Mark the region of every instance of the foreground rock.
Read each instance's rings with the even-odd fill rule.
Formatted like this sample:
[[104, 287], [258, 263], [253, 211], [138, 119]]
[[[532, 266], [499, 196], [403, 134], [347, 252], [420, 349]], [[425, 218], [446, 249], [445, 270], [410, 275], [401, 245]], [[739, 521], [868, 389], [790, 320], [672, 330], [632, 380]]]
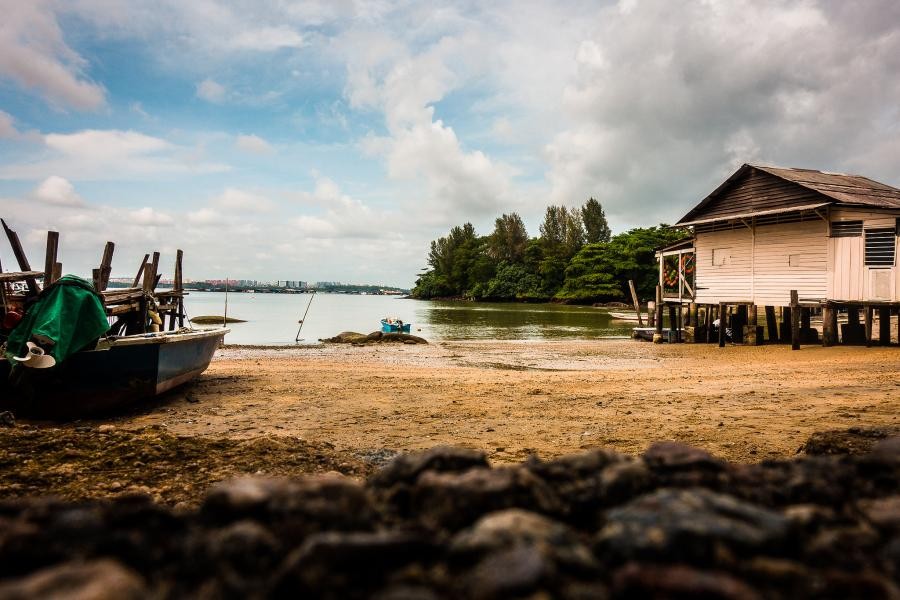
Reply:
[[0, 502], [0, 598], [52, 597], [109, 598], [249, 598], [276, 597], [413, 599], [576, 598], [900, 598], [900, 438], [887, 438], [866, 454], [815, 456], [750, 465], [728, 464], [700, 450], [672, 442], [656, 444], [637, 459], [602, 449], [546, 461], [535, 458], [515, 467], [491, 468], [480, 451], [438, 447], [418, 454], [400, 455], [364, 482], [334, 473], [292, 479], [265, 477], [242, 478], [214, 486], [198, 509], [165, 507], [142, 495], [71, 503], [48, 499], [19, 499]]

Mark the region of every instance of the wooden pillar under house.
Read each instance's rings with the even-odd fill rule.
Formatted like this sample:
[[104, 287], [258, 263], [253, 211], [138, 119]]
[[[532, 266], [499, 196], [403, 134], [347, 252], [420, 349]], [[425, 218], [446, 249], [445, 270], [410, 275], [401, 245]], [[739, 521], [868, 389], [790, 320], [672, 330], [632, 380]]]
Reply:
[[865, 343], [867, 347], [871, 346], [872, 337], [873, 321], [873, 308], [868, 305], [864, 306], [865, 314]]
[[705, 308], [706, 342], [710, 343], [714, 342], [713, 335], [712, 324], [714, 320], [713, 317], [714, 310], [713, 305], [707, 304]]
[[801, 327], [802, 330], [807, 330], [811, 328], [811, 308], [807, 307], [803, 307], [800, 309]]
[[736, 307], [732, 321], [732, 338], [735, 343], [745, 343], [745, 338], [744, 331], [748, 320], [747, 317], [748, 312], [746, 305], [742, 304]]
[[725, 341], [726, 337], [725, 332], [727, 322], [726, 309], [726, 305], [720, 302], [718, 311], [719, 315], [718, 340], [718, 345], [720, 348], [725, 347]]
[[678, 315], [679, 311], [674, 304], [669, 304], [669, 313], [670, 329], [669, 342], [677, 342]]
[[763, 338], [759, 335], [758, 324], [758, 314], [756, 304], [751, 304], [748, 308], [748, 321], [747, 328], [748, 330], [746, 343], [753, 345], [757, 345], [761, 343]]
[[779, 340], [778, 323], [774, 306], [765, 306], [766, 327], [768, 332], [768, 342], [776, 342]]
[[797, 290], [791, 290], [790, 294], [791, 308], [791, 340], [792, 350], [800, 350], [800, 315], [798, 294]]
[[663, 328], [663, 312], [662, 289], [661, 285], [656, 285], [656, 320], [655, 325], [657, 334], [661, 336]]
[[884, 346], [890, 345], [891, 327], [890, 319], [891, 311], [889, 307], [879, 307], [879, 345]]
[[838, 343], [837, 308], [829, 303], [823, 304], [823, 324], [822, 345], [826, 347], [833, 346]]
[[791, 307], [785, 306], [781, 308], [782, 317], [779, 332], [781, 343], [791, 343], [791, 333], [792, 311]]

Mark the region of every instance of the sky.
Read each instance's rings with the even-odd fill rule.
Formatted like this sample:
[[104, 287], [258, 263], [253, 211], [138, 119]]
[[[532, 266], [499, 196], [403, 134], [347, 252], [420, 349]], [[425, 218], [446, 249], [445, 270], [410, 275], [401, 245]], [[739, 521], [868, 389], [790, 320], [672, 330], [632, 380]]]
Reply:
[[[411, 286], [425, 265], [430, 240], [467, 221], [487, 235], [500, 213], [519, 212], [534, 237], [547, 205], [581, 206], [590, 196], [601, 201], [614, 232], [677, 220], [745, 162], [855, 173], [900, 187], [900, 4], [894, 0], [687, 0], [420, 2], [397, 0], [0, 0], [0, 214], [19, 234], [35, 268], [42, 269], [47, 229], [59, 231], [63, 271], [87, 275], [99, 263], [106, 239], [117, 243], [112, 276], [133, 276], [145, 252], [161, 251], [164, 276], [169, 276], [176, 249], [184, 249], [186, 278], [333, 281]], [[6, 271], [15, 267], [8, 245], [0, 242], [0, 261]]]

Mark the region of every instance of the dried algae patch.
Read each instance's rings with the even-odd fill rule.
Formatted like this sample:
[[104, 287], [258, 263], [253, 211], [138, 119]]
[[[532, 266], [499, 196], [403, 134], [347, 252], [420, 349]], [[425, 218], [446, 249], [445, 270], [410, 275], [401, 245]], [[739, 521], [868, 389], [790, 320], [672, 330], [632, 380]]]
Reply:
[[174, 436], [157, 425], [134, 431], [119, 430], [112, 426], [47, 428], [24, 425], [0, 430], [0, 498], [42, 495], [54, 495], [70, 500], [114, 496], [130, 493], [147, 493], [158, 502], [173, 504], [180, 502], [195, 503], [211, 484], [243, 474], [260, 474], [284, 476], [333, 471], [356, 477], [365, 477], [372, 466], [347, 453], [337, 451], [328, 443], [311, 443], [291, 437], [267, 436], [244, 440], [218, 438]]

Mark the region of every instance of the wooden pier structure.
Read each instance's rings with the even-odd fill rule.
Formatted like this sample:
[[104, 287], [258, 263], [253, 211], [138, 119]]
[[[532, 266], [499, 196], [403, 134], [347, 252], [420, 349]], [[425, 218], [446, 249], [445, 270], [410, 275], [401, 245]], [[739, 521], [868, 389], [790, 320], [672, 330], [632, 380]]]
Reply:
[[[675, 224], [692, 232], [692, 237], [657, 251], [659, 275], [654, 314], [657, 340], [715, 343], [724, 347], [728, 332], [732, 342], [742, 344], [789, 343], [797, 350], [801, 344], [891, 345], [893, 331], [900, 343], [900, 190], [860, 176], [745, 164]], [[663, 317], [668, 310], [669, 330], [663, 330]]]
[[[161, 275], [159, 271], [160, 252], [145, 254], [131, 286], [127, 288], [108, 288], [115, 246], [114, 242], [106, 242], [97, 268], [93, 269], [92, 277], [94, 288], [100, 296], [111, 324], [108, 336], [121, 336], [163, 330], [175, 331], [184, 327], [185, 321], [183, 276], [182, 269], [183, 251], [177, 250], [174, 268], [174, 282], [171, 290], [157, 290]], [[44, 267], [43, 271], [33, 270], [16, 232], [10, 228], [4, 220], [0, 219], [19, 271], [4, 273], [0, 264], [0, 323], [4, 323], [8, 312], [23, 313], [29, 301], [62, 276], [62, 264], [58, 261], [59, 233], [54, 231], [48, 231]]]

